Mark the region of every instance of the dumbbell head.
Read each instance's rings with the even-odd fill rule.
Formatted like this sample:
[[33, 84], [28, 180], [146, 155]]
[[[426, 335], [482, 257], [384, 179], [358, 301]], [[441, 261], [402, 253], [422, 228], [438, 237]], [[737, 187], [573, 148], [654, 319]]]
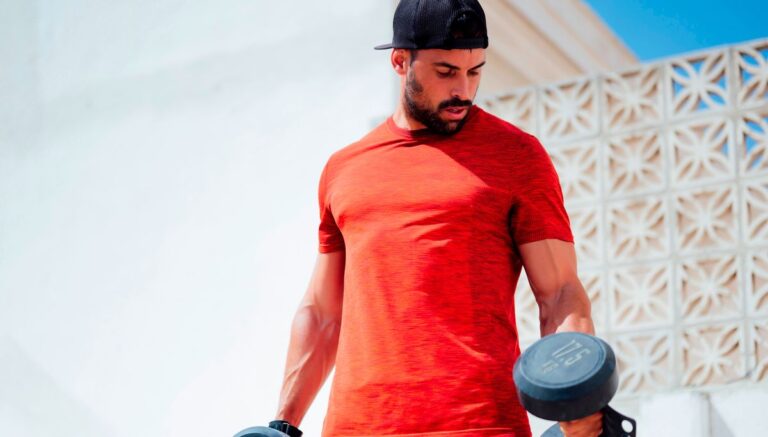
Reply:
[[525, 350], [515, 365], [513, 373], [518, 395], [524, 408], [534, 415], [543, 419], [557, 421], [568, 421], [585, 417], [600, 410], [607, 405], [616, 392], [618, 383], [615, 355], [608, 344], [596, 337], [582, 333], [569, 332], [550, 335], [539, 340]]
[[261, 426], [256, 427], [252, 427], [242, 430], [233, 437], [287, 437], [287, 434], [275, 429]]

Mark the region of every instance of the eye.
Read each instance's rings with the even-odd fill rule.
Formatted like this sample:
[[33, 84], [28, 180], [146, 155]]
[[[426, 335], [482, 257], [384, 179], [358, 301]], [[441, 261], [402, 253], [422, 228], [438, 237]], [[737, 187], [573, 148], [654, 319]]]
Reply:
[[445, 71], [441, 70], [437, 70], [437, 72], [438, 76], [443, 77], [449, 77], [453, 75], [453, 70], [447, 70]]
[[480, 74], [480, 72], [476, 70], [471, 70], [473, 71], [469, 71], [468, 75], [471, 76], [479, 76]]

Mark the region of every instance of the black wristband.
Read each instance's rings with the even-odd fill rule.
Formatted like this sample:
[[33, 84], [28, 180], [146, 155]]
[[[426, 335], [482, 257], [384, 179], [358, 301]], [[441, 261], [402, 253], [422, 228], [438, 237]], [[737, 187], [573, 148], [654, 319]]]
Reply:
[[290, 437], [301, 437], [303, 433], [301, 430], [295, 427], [288, 422], [283, 420], [274, 420], [269, 423], [269, 428], [275, 429], [285, 433]]

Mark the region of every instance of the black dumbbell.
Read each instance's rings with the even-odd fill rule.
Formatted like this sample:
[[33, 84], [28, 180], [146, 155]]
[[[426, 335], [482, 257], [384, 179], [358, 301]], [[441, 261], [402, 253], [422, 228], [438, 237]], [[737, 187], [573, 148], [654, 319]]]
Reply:
[[[569, 421], [585, 417], [599, 411], [603, 413], [603, 437], [634, 437], [636, 433], [636, 421], [617, 412], [607, 405], [618, 389], [618, 378], [615, 355], [609, 345], [601, 339], [587, 334], [571, 332], [547, 335], [527, 348], [515, 364], [513, 374], [519, 398], [524, 408], [532, 414], [542, 419], [556, 421]], [[542, 437], [563, 437], [559, 425], [555, 424], [544, 433]]]
[[297, 428], [284, 421], [279, 420], [270, 422], [269, 427], [260, 426], [247, 428], [237, 433], [234, 437], [301, 437], [303, 433]]
[[251, 427], [243, 430], [235, 435], [235, 437], [287, 437], [287, 434], [284, 433], [275, 429], [270, 428], [261, 426], [256, 427]]

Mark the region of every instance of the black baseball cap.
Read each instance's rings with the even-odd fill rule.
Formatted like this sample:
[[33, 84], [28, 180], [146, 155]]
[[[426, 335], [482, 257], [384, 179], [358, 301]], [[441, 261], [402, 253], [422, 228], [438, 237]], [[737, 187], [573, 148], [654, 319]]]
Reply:
[[414, 49], [465, 49], [488, 48], [488, 38], [484, 11], [477, 0], [401, 0], [396, 9], [393, 22], [393, 39], [392, 43], [380, 45], [373, 48], [380, 50], [393, 48]]

